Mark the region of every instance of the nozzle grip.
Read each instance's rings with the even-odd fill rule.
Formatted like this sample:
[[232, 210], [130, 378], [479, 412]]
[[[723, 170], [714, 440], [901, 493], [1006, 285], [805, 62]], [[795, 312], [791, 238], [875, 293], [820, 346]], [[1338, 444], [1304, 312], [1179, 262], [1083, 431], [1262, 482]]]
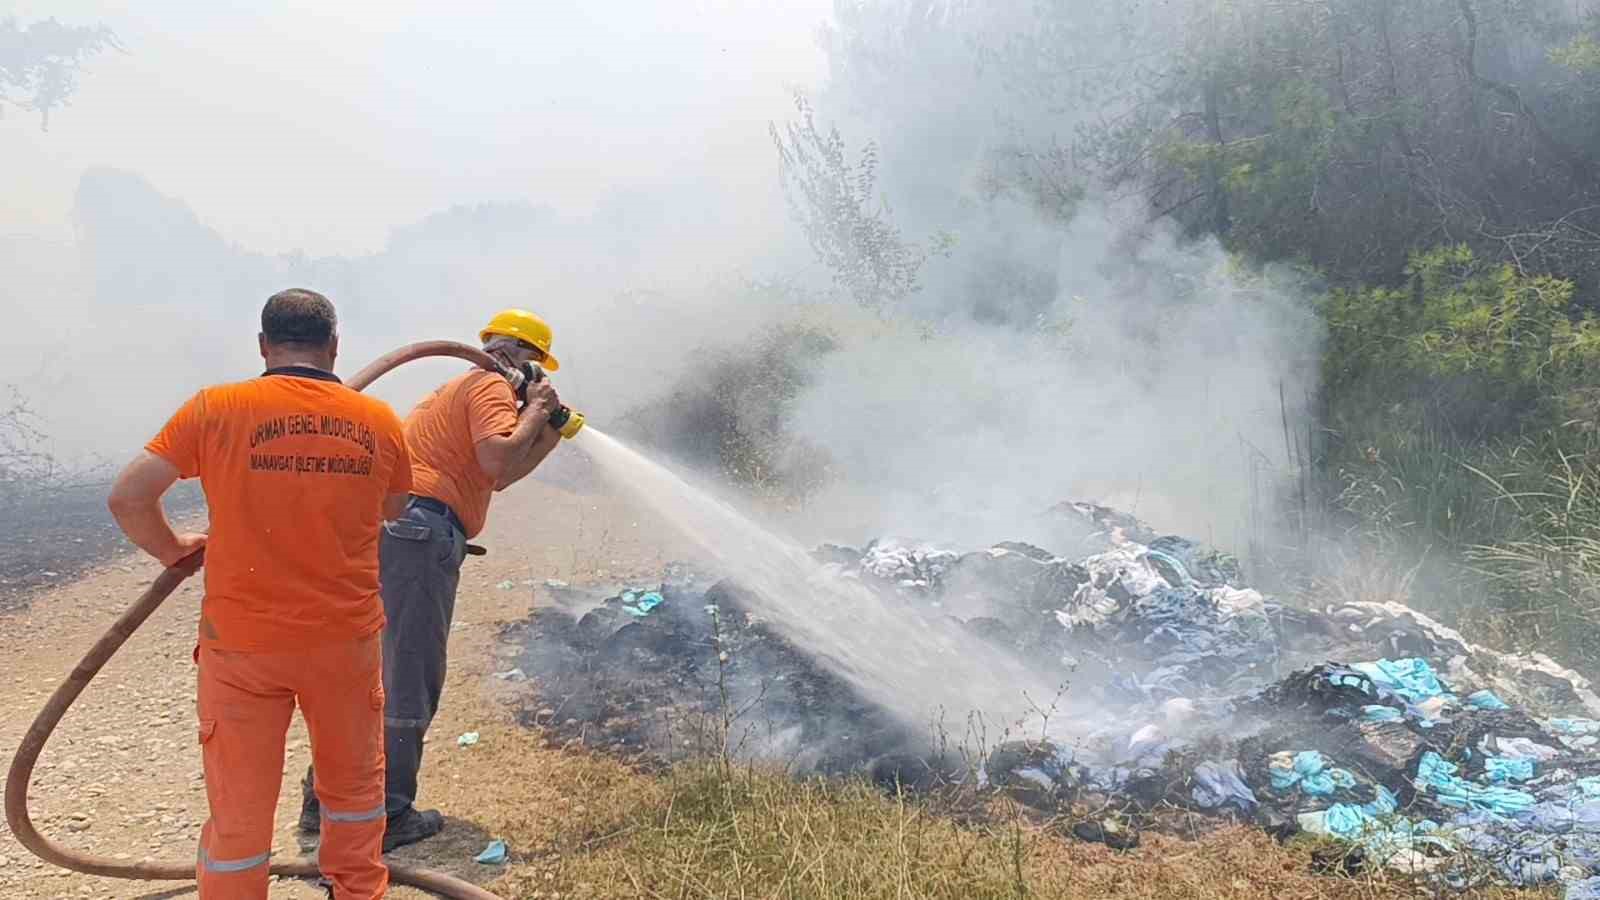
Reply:
[[[548, 419], [549, 424], [559, 432], [563, 438], [572, 438], [583, 426], [586, 418], [580, 413], [576, 413], [568, 407], [563, 405], [551, 413]], [[546, 374], [542, 368], [525, 362], [520, 369], [524, 377], [516, 389], [519, 401], [524, 406], [527, 402], [527, 386], [544, 380]]]

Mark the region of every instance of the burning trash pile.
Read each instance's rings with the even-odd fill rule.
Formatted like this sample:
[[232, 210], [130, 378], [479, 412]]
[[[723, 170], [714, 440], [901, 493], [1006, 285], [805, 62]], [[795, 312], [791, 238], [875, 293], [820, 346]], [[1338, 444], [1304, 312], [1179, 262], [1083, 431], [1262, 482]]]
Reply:
[[1097, 810], [1072, 829], [1079, 837], [1125, 847], [1165, 821], [1251, 822], [1283, 837], [1304, 832], [1344, 842], [1347, 864], [1385, 865], [1463, 889], [1493, 878], [1521, 886], [1564, 883], [1568, 899], [1600, 898], [1600, 703], [1587, 680], [1544, 656], [1497, 653], [1400, 604], [1346, 603], [1314, 611], [1287, 607], [1245, 586], [1233, 559], [1180, 537], [1156, 534], [1134, 518], [1088, 504], [1064, 504], [1055, 511], [1078, 526], [1074, 559], [1019, 543], [964, 554], [892, 540], [858, 549], [826, 545], [814, 554], [828, 576], [867, 583], [898, 615], [939, 621], [1071, 685], [1033, 734], [913, 717], [868, 700], [758, 617], [739, 586], [671, 566], [659, 586], [594, 595], [554, 583], [523, 630], [522, 668], [540, 687], [524, 718], [567, 737], [665, 760], [708, 751], [763, 758], [817, 773], [865, 772], [882, 783], [919, 787], [960, 782], [1000, 790], [1050, 813]]

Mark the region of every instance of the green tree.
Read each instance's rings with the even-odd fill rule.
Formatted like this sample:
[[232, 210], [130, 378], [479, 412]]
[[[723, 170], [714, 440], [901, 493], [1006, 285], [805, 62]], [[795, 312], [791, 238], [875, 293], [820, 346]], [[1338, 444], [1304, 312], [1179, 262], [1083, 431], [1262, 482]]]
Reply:
[[838, 129], [819, 130], [810, 103], [799, 94], [794, 101], [800, 119], [786, 123], [782, 130], [774, 123], [768, 128], [779, 156], [781, 176], [790, 207], [819, 261], [829, 269], [836, 285], [865, 307], [889, 306], [919, 290], [918, 274], [930, 251], [902, 237], [885, 200], [877, 193], [877, 147], [869, 141], [853, 162]]
[[1405, 287], [1331, 291], [1323, 304], [1330, 335], [1325, 355], [1324, 389], [1335, 402], [1331, 414], [1356, 432], [1373, 430], [1356, 419], [1377, 416], [1439, 430], [1457, 442], [1513, 438], [1589, 415], [1595, 377], [1600, 376], [1600, 324], [1591, 313], [1573, 311], [1573, 282], [1546, 275], [1528, 276], [1508, 263], [1484, 262], [1463, 245], [1416, 254], [1407, 268], [1408, 283]]
[[0, 19], [0, 112], [7, 105], [38, 112], [41, 118], [41, 128], [47, 131], [52, 110], [67, 104], [77, 85], [77, 77], [85, 61], [108, 48], [121, 49], [113, 33], [104, 26], [67, 26], [52, 18], [22, 26], [15, 18]]

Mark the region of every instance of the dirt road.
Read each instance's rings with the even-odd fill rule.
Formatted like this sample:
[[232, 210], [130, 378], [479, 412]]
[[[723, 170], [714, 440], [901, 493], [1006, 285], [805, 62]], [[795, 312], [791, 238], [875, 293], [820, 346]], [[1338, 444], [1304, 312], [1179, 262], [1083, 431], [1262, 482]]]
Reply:
[[[541, 735], [511, 723], [508, 702], [528, 686], [494, 678], [505, 649], [497, 639], [503, 625], [526, 616], [546, 578], [578, 583], [657, 575], [674, 540], [659, 521], [624, 507], [590, 479], [564, 478], [559, 470], [553, 479], [566, 487], [533, 480], [499, 497], [482, 542], [491, 552], [466, 561], [451, 642], [451, 670], [441, 711], [430, 732], [420, 805], [444, 810], [448, 824], [442, 836], [395, 854], [398, 858], [439, 868], [484, 884], [501, 872], [472, 860], [507, 822], [558, 822], [564, 807], [582, 803], [582, 785], [559, 779], [565, 753], [546, 747]], [[35, 776], [33, 810], [42, 831], [66, 844], [123, 859], [191, 860], [206, 814], [194, 714], [194, 673], [191, 660], [200, 590], [198, 577], [185, 584], [107, 666], [68, 715], [46, 748]], [[83, 577], [37, 595], [26, 609], [0, 614], [0, 743], [7, 760], [38, 708], [82, 652], [159, 571], [154, 562], [130, 554], [99, 567]], [[59, 871], [35, 861], [0, 824], [0, 898], [161, 898], [194, 896], [192, 889], [179, 885], [114, 881]], [[299, 779], [310, 758], [302, 722], [295, 717], [279, 808], [275, 855], [296, 856], [301, 850], [294, 828], [299, 806]], [[321, 898], [326, 892], [307, 882], [274, 883], [272, 897]], [[539, 847], [511, 848], [523, 876]], [[479, 731], [477, 746], [458, 747], [458, 735]], [[401, 888], [390, 896], [413, 899], [421, 893]]]

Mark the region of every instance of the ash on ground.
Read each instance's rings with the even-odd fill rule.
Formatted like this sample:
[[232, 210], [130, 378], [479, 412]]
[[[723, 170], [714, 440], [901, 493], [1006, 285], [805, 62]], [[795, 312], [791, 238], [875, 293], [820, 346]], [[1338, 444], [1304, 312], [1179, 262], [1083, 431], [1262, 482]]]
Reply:
[[685, 567], [673, 566], [659, 586], [596, 593], [576, 590], [558, 582], [546, 583], [539, 593], [545, 604], [509, 639], [526, 641], [527, 650], [515, 664], [537, 686], [539, 703], [522, 711], [525, 723], [542, 725], [565, 737], [667, 760], [723, 753], [782, 762], [798, 771], [841, 774], [858, 770], [884, 749], [926, 746], [893, 715], [864, 699], [748, 612], [740, 588], [728, 582], [711, 582]]
[[861, 549], [825, 545], [813, 555], [836, 577], [863, 581], [906, 614], [942, 618], [1071, 685], [1065, 706], [1037, 734], [1015, 735], [922, 711], [890, 710], [867, 700], [751, 613], [738, 586], [674, 565], [657, 585], [588, 592], [549, 582], [536, 613], [516, 630], [526, 649], [508, 677], [529, 677], [539, 692], [522, 716], [562, 737], [659, 760], [720, 753], [778, 761], [806, 774], [866, 773], [883, 784], [922, 788], [953, 784], [1005, 792], [1047, 814], [1063, 816], [1078, 837], [1129, 847], [1143, 828], [1245, 820], [1285, 837], [1303, 831], [1344, 842], [1343, 866], [1385, 864], [1458, 889], [1493, 880], [1526, 886], [1561, 882], [1569, 899], [1600, 898], [1600, 703], [1587, 680], [1544, 656], [1497, 653], [1401, 604], [1349, 603], [1312, 611], [1288, 607], [1244, 585], [1238, 565], [1228, 556], [1106, 508], [1077, 503], [1053, 510], [1072, 529], [1062, 554], [1019, 543], [962, 553], [901, 541], [879, 541]]
[[[25, 490], [0, 491], [0, 612], [21, 608], [39, 591], [74, 579], [96, 565], [132, 548], [107, 510], [106, 501], [108, 483], [32, 486]], [[205, 501], [196, 483], [179, 483], [165, 500], [166, 509], [175, 517], [186, 519], [202, 515]]]

